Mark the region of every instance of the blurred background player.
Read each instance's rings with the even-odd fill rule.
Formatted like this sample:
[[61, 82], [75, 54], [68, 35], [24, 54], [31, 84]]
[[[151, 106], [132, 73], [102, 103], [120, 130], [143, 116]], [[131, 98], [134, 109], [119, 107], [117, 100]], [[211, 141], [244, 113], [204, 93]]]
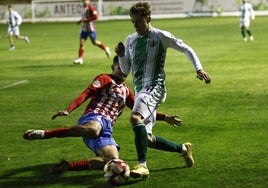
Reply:
[[[116, 55], [113, 60], [112, 70], [111, 74], [99, 74], [88, 87], [71, 103], [67, 109], [58, 112], [52, 116], [52, 120], [59, 116], [66, 116], [81, 105], [88, 99], [91, 98], [90, 102], [86, 108], [84, 113], [80, 118], [77, 125], [69, 127], [65, 127], [49, 130], [32, 130], [32, 129], [25, 131], [23, 138], [29, 140], [72, 137], [83, 137], [83, 140], [87, 147], [94, 151], [98, 157], [87, 159], [89, 160], [82, 160], [70, 162], [62, 160], [50, 169], [50, 173], [55, 174], [63, 172], [67, 170], [77, 171], [82, 170], [102, 170], [105, 164], [111, 159], [119, 159], [119, 148], [112, 136], [112, 128], [115, 122], [122, 112], [125, 106], [127, 106], [132, 109], [134, 102], [134, 95], [123, 82], [127, 78], [121, 71], [119, 67], [118, 57]], [[182, 125], [182, 120], [175, 118], [178, 116], [170, 116], [159, 113], [157, 115], [157, 120], [165, 121], [173, 126]], [[174, 144], [175, 148], [174, 152], [179, 152], [182, 144]], [[162, 149], [155, 145], [151, 148]], [[168, 151], [167, 148], [161, 150]]]
[[81, 9], [81, 13], [82, 17], [77, 23], [77, 24], [81, 24], [80, 39], [80, 45], [78, 53], [78, 59], [74, 60], [73, 63], [76, 64], [83, 64], [83, 58], [85, 47], [85, 42], [87, 39], [89, 37], [93, 45], [97, 46], [103, 50], [104, 50], [108, 58], [110, 58], [111, 54], [110, 49], [103, 44], [103, 42], [96, 40], [97, 36], [96, 27], [95, 29], [94, 20], [96, 20], [98, 17], [97, 12], [94, 7], [90, 4], [90, 0], [82, 0], [83, 4], [83, 6]]
[[22, 22], [22, 18], [17, 11], [13, 10], [13, 8], [11, 4], [9, 4], [8, 7], [7, 17], [8, 29], [8, 34], [10, 46], [9, 51], [15, 50], [15, 48], [13, 38], [13, 34], [18, 39], [24, 40], [27, 44], [28, 43], [30, 42], [29, 37], [20, 35], [20, 31], [19, 26], [20, 26]]
[[246, 32], [248, 35], [251, 42], [252, 40], [253, 42], [254, 38], [251, 33], [250, 28], [250, 19], [254, 20], [255, 18], [255, 14], [251, 4], [246, 0], [242, 0], [242, 5], [241, 5], [239, 10], [240, 12], [240, 23], [241, 33], [243, 38], [245, 42], [248, 40], [246, 36]]

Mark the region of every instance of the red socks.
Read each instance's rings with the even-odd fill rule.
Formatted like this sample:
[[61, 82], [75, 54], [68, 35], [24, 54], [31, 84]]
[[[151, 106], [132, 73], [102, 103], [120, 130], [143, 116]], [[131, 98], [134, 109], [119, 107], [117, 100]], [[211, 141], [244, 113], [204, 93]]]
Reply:
[[104, 44], [102, 43], [99, 45], [98, 45], [101, 49], [105, 51], [106, 48]]
[[59, 129], [49, 130], [45, 130], [44, 137], [44, 139], [47, 139], [55, 137], [61, 138], [64, 137], [68, 137], [69, 135], [69, 128], [57, 128]]
[[75, 171], [90, 170], [91, 168], [91, 166], [88, 160], [82, 160], [78, 161], [70, 162], [68, 166], [68, 170], [71, 171]]
[[79, 58], [82, 58], [84, 53], [84, 49], [80, 48], [79, 49]]

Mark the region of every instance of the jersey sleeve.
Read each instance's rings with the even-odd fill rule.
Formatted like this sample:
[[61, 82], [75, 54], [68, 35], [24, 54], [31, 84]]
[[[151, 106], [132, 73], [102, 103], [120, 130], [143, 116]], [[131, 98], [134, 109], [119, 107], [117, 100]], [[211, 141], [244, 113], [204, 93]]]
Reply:
[[82, 104], [89, 98], [90, 98], [95, 95], [95, 93], [99, 90], [103, 90], [101, 89], [110, 82], [110, 77], [107, 75], [103, 74], [98, 76], [90, 83], [90, 84], [79, 96], [74, 99], [72, 103], [71, 103], [67, 109], [67, 110], [69, 113], [76, 109], [77, 108]]
[[134, 104], [134, 94], [130, 89], [131, 88], [128, 88], [129, 90], [129, 94], [126, 99], [126, 106], [130, 108], [131, 110], [133, 108]]
[[250, 6], [250, 10], [251, 18], [253, 21], [255, 18], [255, 13], [253, 8], [251, 4]]
[[166, 116], [165, 114], [158, 112], [157, 112], [156, 116], [156, 120], [160, 121], [164, 121]]
[[98, 19], [98, 14], [96, 10], [92, 5], [88, 5], [89, 16], [86, 18], [88, 22], [93, 21]]
[[126, 75], [128, 75], [130, 73], [131, 67], [131, 63], [130, 54], [128, 50], [129, 49], [129, 45], [131, 37], [132, 36], [128, 36], [126, 39], [124, 44], [125, 48], [125, 55], [123, 57], [119, 57], [119, 63], [121, 71]]
[[21, 25], [22, 21], [22, 17], [17, 13], [19, 12], [14, 11], [14, 15], [16, 19], [16, 23], [17, 25]]
[[201, 62], [200, 61], [197, 55], [193, 49], [182, 41], [181, 39], [177, 39], [175, 36], [170, 33], [166, 31], [162, 31], [160, 35], [161, 40], [163, 44], [166, 48], [170, 47], [185, 54], [186, 56], [190, 61], [193, 65], [196, 71], [197, 70], [201, 70], [202, 68]]

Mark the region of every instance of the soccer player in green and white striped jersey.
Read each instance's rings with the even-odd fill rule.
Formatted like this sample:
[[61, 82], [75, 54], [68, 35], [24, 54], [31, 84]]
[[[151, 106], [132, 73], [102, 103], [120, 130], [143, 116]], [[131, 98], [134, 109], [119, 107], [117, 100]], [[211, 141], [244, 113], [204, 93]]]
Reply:
[[240, 17], [240, 23], [241, 33], [243, 38], [246, 43], [247, 39], [246, 34], [247, 33], [251, 42], [252, 41], [254, 40], [254, 37], [253, 37], [249, 27], [250, 27], [250, 19], [254, 20], [255, 18], [255, 13], [253, 9], [251, 4], [246, 0], [242, 0], [242, 5], [241, 5], [239, 10], [241, 14]]
[[[166, 31], [160, 30], [151, 26], [151, 11], [150, 4], [146, 2], [139, 2], [130, 7], [130, 17], [136, 32], [128, 36], [125, 41], [125, 44], [120, 43], [115, 47], [115, 51], [119, 57], [120, 65], [122, 72], [127, 75], [132, 71], [135, 95], [135, 100], [130, 119], [135, 135], [135, 142], [138, 159], [138, 163], [131, 172], [131, 176], [135, 178], [140, 177], [145, 178], [149, 176], [149, 171], [147, 167], [146, 161], [147, 145], [160, 150], [171, 151], [173, 143], [163, 138], [152, 135], [152, 128], [154, 124], [156, 111], [157, 107], [165, 101], [166, 97], [165, 77], [166, 78], [164, 69], [167, 50], [169, 47], [185, 54], [194, 66], [198, 78], [205, 81], [205, 83], [210, 83], [210, 77], [203, 69], [198, 57], [192, 48], [187, 45], [181, 40], [176, 38], [170, 33]], [[190, 167], [194, 164], [194, 160], [192, 156], [192, 144], [188, 142], [181, 145], [180, 151], [186, 162], [186, 166]], [[149, 141], [147, 141], [147, 132]]]
[[20, 34], [20, 30], [19, 26], [20, 26], [22, 22], [22, 18], [17, 11], [13, 10], [13, 7], [10, 3], [8, 6], [8, 9], [6, 17], [7, 17], [8, 29], [7, 34], [8, 32], [10, 46], [9, 50], [11, 51], [15, 50], [14, 42], [13, 40], [13, 36], [14, 34], [17, 39], [23, 40], [27, 43], [31, 42], [27, 36], [23, 36]]

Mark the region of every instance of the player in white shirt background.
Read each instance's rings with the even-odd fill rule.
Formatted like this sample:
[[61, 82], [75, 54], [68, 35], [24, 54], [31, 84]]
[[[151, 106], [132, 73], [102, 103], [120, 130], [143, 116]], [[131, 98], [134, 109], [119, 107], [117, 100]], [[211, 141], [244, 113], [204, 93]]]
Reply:
[[254, 39], [250, 30], [250, 22], [251, 18], [253, 21], [255, 18], [255, 14], [251, 4], [246, 0], [242, 0], [242, 5], [241, 5], [239, 10], [240, 12], [240, 23], [241, 33], [243, 38], [245, 42], [248, 40], [246, 34], [249, 36], [250, 41], [253, 41]]
[[11, 4], [9, 4], [8, 7], [7, 16], [8, 30], [8, 34], [10, 46], [9, 50], [11, 51], [16, 49], [15, 48], [13, 38], [14, 34], [17, 39], [19, 39], [23, 40], [27, 43], [31, 42], [30, 41], [28, 37], [20, 35], [20, 30], [19, 26], [20, 26], [22, 22], [22, 18], [17, 11], [13, 10], [13, 8]]

